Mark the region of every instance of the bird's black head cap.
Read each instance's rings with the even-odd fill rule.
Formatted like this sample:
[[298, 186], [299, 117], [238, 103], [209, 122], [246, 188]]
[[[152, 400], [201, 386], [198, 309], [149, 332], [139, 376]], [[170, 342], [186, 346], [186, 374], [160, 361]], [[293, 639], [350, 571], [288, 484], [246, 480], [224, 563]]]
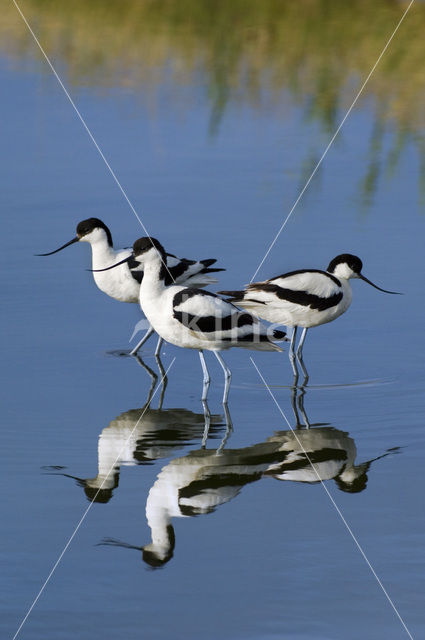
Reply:
[[109, 229], [100, 219], [96, 218], [89, 218], [78, 223], [76, 228], [77, 236], [80, 238], [92, 232], [94, 229], [99, 228], [104, 230], [107, 236], [109, 246], [113, 246], [112, 236]]
[[366, 489], [368, 478], [366, 472], [357, 477], [353, 482], [345, 482], [339, 477], [334, 479], [337, 485], [340, 490], [347, 493], [359, 493]]
[[158, 251], [164, 262], [166, 258], [166, 254], [165, 250], [158, 240], [154, 238], [150, 237], [143, 237], [136, 240], [133, 246], [133, 251], [136, 258], [142, 255], [146, 252], [154, 248]]
[[362, 262], [360, 258], [354, 255], [350, 254], [341, 254], [332, 259], [328, 266], [326, 270], [330, 273], [334, 273], [336, 267], [340, 264], [347, 264], [352, 270], [355, 274], [360, 274], [363, 266]]

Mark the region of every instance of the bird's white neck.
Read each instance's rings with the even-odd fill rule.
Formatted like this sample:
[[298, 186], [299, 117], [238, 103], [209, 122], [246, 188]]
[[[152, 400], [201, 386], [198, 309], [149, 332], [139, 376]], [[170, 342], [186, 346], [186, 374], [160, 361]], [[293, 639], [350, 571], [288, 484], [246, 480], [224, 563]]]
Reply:
[[351, 278], [357, 278], [358, 276], [349, 266], [348, 264], [344, 263], [340, 263], [335, 267], [331, 273], [332, 275], [341, 280], [348, 280]]
[[171, 521], [170, 515], [167, 509], [157, 508], [158, 507], [150, 508], [147, 503], [146, 513], [149, 526], [151, 530], [151, 535], [152, 543], [159, 549], [166, 549], [169, 547], [170, 543], [168, 532], [168, 526], [170, 525]]
[[165, 288], [165, 280], [166, 268], [160, 256], [155, 250], [151, 250], [152, 255], [151, 255], [149, 260], [146, 260], [143, 264], [143, 270], [144, 274], [140, 289], [140, 302], [147, 299], [154, 298], [161, 294]]
[[170, 533], [171, 515], [169, 506], [161, 492], [161, 483], [157, 481], [151, 489], [149, 493], [146, 505], [146, 516], [148, 525], [151, 530], [151, 543], [148, 548], [161, 556], [165, 556], [169, 551], [172, 545], [170, 537]]
[[103, 268], [110, 265], [114, 263], [115, 259], [115, 252], [113, 248], [109, 244], [105, 233], [94, 238], [89, 240], [91, 246], [92, 254], [92, 262], [93, 268]]

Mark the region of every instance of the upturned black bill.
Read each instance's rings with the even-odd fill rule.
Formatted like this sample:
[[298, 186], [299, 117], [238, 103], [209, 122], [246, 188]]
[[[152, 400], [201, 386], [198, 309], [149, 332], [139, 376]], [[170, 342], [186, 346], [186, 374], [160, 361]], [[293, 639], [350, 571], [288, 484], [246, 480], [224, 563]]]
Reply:
[[396, 295], [403, 295], [399, 292], [396, 292], [383, 289], [376, 285], [364, 276], [361, 274], [359, 274], [359, 278], [361, 279], [375, 288], [383, 292]]
[[90, 269], [87, 271], [96, 272], [100, 272], [109, 270], [114, 268], [125, 263], [131, 262], [129, 261], [133, 259], [134, 259], [134, 254], [131, 254], [131, 255], [121, 261], [117, 262], [117, 263], [105, 268], [101, 269], [93, 270], [95, 269]]
[[47, 256], [52, 255], [60, 251], [68, 246], [75, 243], [79, 241], [79, 237], [76, 236], [70, 241], [65, 244], [59, 248], [51, 252], [47, 253], [39, 254], [34, 254], [37, 256]]

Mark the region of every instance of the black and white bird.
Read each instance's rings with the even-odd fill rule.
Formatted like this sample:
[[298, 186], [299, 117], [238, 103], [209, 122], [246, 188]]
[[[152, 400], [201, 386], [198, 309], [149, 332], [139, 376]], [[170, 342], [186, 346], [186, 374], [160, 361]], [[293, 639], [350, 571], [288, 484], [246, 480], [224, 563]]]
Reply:
[[[175, 532], [172, 521], [176, 518], [185, 518], [209, 514], [238, 496], [246, 485], [271, 477], [280, 481], [314, 484], [321, 481], [334, 480], [340, 490], [350, 493], [358, 493], [366, 488], [368, 478], [367, 474], [373, 462], [390, 454], [391, 450], [367, 462], [356, 464], [357, 451], [355, 443], [348, 433], [331, 427], [314, 429], [278, 431], [264, 441], [244, 448], [221, 450], [218, 455], [216, 449], [205, 449], [191, 450], [187, 456], [172, 459], [160, 472], [147, 497], [145, 514], [151, 533], [151, 542], [143, 546], [137, 546], [112, 538], [104, 539], [101, 545], [119, 547], [141, 551], [143, 560], [152, 567], [161, 567], [172, 559], [175, 548]], [[282, 504], [280, 500], [276, 505], [276, 509], [282, 509]]]
[[[229, 301], [249, 311], [267, 321], [293, 327], [289, 356], [293, 363], [296, 355], [302, 362], [302, 350], [308, 329], [334, 320], [345, 312], [351, 304], [352, 293], [349, 281], [352, 278], [359, 278], [381, 291], [392, 294], [398, 293], [380, 288], [362, 275], [362, 261], [356, 256], [349, 254], [341, 254], [332, 259], [326, 270], [304, 269], [290, 272], [262, 282], [251, 283], [242, 291], [221, 291], [220, 294], [230, 296]], [[295, 341], [298, 326], [303, 329], [295, 354]]]
[[[90, 501], [105, 503], [111, 499], [114, 491], [118, 486], [122, 466], [151, 465], [157, 460], [172, 457], [187, 445], [203, 436], [205, 419], [203, 414], [194, 413], [189, 410], [179, 408], [162, 410], [143, 407], [126, 411], [115, 418], [99, 433], [98, 448], [97, 475], [90, 478], [80, 478], [69, 474], [59, 473], [77, 481]], [[223, 426], [220, 415], [211, 415], [211, 433], [215, 436], [219, 434]]]
[[285, 339], [285, 332], [275, 332], [269, 335], [267, 328], [258, 321], [252, 314], [241, 311], [234, 304], [227, 302], [217, 295], [200, 289], [176, 285], [167, 286], [167, 275], [165, 266], [167, 254], [161, 244], [155, 238], [145, 237], [134, 242], [133, 254], [110, 268], [111, 269], [126, 262], [139, 263], [144, 275], [140, 288], [140, 305], [150, 324], [160, 337], [176, 346], [198, 350], [200, 357], [204, 378], [204, 385], [202, 399], [206, 400], [210, 379], [203, 353], [204, 349], [213, 351], [225, 373], [225, 382], [223, 403], [227, 402], [230, 384], [231, 373], [219, 352], [233, 347], [237, 347], [267, 351], [282, 351], [272, 340]]
[[[132, 256], [132, 248], [114, 249], [111, 231], [100, 219], [90, 218], [77, 224], [76, 231], [76, 237], [54, 251], [36, 255], [45, 256], [55, 254], [68, 246], [77, 242], [87, 242], [91, 245], [92, 253], [92, 265], [94, 280], [98, 288], [109, 296], [121, 302], [139, 303], [139, 296], [140, 284], [143, 278], [143, 270], [133, 268], [140, 264], [130, 260], [123, 264], [123, 260]], [[225, 270], [218, 268], [210, 268], [216, 263], [216, 259], [207, 259], [199, 261], [178, 258], [172, 254], [166, 254], [166, 261], [165, 280], [167, 285], [174, 283], [186, 283], [191, 286], [203, 287], [218, 281], [209, 274]], [[130, 353], [134, 355], [152, 334], [154, 330], [150, 327], [142, 339]], [[117, 263], [123, 265], [113, 271], [103, 272], [104, 268]], [[161, 346], [162, 340], [158, 340], [157, 353]]]

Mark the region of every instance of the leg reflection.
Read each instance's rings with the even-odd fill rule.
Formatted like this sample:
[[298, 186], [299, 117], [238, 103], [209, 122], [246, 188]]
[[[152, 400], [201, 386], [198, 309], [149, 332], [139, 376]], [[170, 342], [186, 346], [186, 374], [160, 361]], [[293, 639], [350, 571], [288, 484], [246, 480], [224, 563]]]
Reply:
[[157, 384], [158, 379], [158, 375], [143, 361], [141, 357], [136, 354], [134, 357], [138, 363], [148, 374], [151, 378], [152, 382], [151, 381], [151, 386], [148, 393], [147, 398], [143, 406], [145, 408], [149, 407], [151, 402], [154, 391]]
[[204, 413], [204, 431], [202, 441], [201, 448], [205, 448], [208, 437], [211, 421], [211, 413], [206, 400], [202, 400], [203, 407]]
[[291, 404], [295, 419], [295, 421], [294, 428], [299, 429], [303, 427], [303, 423], [301, 423], [298, 411], [297, 401], [298, 399], [297, 393], [298, 389], [297, 388], [295, 380], [294, 383], [292, 387], [291, 388]]
[[225, 417], [226, 427], [226, 431], [220, 444], [216, 451], [216, 455], [220, 455], [224, 448], [230, 436], [233, 431], [233, 424], [230, 413], [227, 403], [224, 403], [223, 406]]
[[311, 426], [311, 424], [307, 416], [304, 406], [304, 397], [306, 393], [306, 390], [304, 386], [305, 385], [301, 386], [300, 391], [298, 398], [298, 407], [304, 421], [304, 425], [308, 430]]
[[158, 405], [158, 409], [162, 409], [162, 407], [166, 389], [168, 384], [168, 378], [165, 370], [161, 360], [159, 354], [155, 356], [157, 364], [161, 377], [161, 391]]

